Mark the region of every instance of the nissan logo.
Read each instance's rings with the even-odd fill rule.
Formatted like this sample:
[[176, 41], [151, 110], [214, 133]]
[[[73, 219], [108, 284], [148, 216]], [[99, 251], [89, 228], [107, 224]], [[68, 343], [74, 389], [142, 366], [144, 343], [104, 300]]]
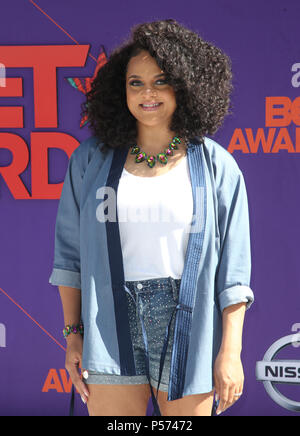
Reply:
[[295, 360], [276, 360], [275, 357], [282, 349], [290, 345], [295, 345], [295, 337], [298, 335], [290, 335], [280, 339], [273, 344], [264, 355], [263, 360], [256, 363], [256, 377], [258, 381], [262, 381], [267, 392], [274, 401], [285, 409], [295, 412], [300, 412], [300, 397], [298, 402], [287, 398], [276, 388], [276, 383], [300, 384], [300, 361]]

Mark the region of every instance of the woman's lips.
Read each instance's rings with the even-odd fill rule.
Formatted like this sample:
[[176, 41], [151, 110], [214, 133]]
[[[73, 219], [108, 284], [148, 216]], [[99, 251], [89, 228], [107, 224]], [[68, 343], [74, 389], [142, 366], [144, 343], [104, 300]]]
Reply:
[[163, 103], [156, 103], [154, 104], [147, 104], [147, 106], [143, 106], [143, 104], [140, 104], [140, 107], [143, 109], [141, 110], [148, 111], [154, 111], [158, 110]]

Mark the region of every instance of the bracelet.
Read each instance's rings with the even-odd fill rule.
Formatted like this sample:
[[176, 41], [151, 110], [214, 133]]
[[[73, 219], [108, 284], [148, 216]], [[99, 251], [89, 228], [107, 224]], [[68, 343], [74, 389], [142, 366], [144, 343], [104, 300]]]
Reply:
[[82, 335], [84, 330], [84, 327], [82, 322], [79, 324], [70, 326], [70, 325], [65, 326], [65, 328], [63, 329], [63, 333], [64, 339], [72, 333], [76, 334], [79, 333]]

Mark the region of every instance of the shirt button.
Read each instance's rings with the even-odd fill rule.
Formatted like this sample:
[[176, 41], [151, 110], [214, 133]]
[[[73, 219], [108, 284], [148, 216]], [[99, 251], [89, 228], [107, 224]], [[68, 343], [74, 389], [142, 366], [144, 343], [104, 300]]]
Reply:
[[143, 287], [144, 286], [140, 283], [138, 283], [137, 286], [138, 289], [142, 289]]

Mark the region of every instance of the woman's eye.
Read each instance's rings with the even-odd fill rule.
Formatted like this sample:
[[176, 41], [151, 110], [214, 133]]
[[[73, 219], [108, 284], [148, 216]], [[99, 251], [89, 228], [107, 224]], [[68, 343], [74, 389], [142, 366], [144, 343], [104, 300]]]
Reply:
[[134, 84], [138, 83], [138, 84], [141, 82], [134, 80], [136, 81], [129, 82], [131, 83], [129, 84], [134, 86]]
[[[136, 83], [139, 87], [142, 83], [142, 82], [138, 80], [135, 80], [129, 83], [129, 84], [133, 86], [136, 86]], [[160, 79], [158, 80], [154, 83], [162, 85], [167, 84], [167, 81], [164, 79]]]

